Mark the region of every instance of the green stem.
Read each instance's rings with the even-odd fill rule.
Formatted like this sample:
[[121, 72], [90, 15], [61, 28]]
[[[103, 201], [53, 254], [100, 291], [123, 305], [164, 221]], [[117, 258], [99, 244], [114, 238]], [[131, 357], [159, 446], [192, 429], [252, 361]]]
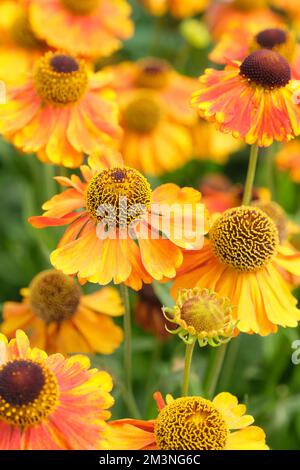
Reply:
[[259, 148], [257, 144], [253, 144], [251, 147], [247, 175], [244, 190], [244, 192], [242, 204], [245, 205], [249, 205], [251, 202], [252, 196], [252, 192], [254, 181], [256, 171], [258, 156], [258, 152]]
[[188, 395], [189, 387], [189, 381], [191, 365], [194, 348], [196, 340], [194, 340], [191, 344], [187, 344], [186, 346], [185, 359], [184, 370], [183, 381], [182, 392], [182, 396], [186, 396]]
[[124, 367], [125, 375], [126, 397], [126, 401], [134, 418], [138, 418], [140, 414], [133, 394], [132, 385], [132, 335], [131, 320], [131, 316], [128, 287], [121, 283], [121, 293], [124, 305], [124, 321], [123, 325], [124, 329]]
[[213, 363], [211, 368], [210, 368], [206, 382], [206, 391], [208, 398], [213, 398], [218, 382], [224, 361], [225, 356], [227, 348], [227, 344], [218, 347], [216, 351], [215, 350], [215, 355]]

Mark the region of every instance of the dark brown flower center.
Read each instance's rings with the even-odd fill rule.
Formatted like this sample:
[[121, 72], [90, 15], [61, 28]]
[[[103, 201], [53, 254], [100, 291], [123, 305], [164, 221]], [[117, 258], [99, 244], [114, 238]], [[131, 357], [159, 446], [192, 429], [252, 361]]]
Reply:
[[288, 84], [291, 78], [291, 72], [290, 67], [286, 59], [284, 59], [278, 52], [266, 49], [262, 49], [254, 52], [245, 58], [240, 67], [240, 74], [251, 82], [261, 86], [264, 88], [269, 89], [283, 87]]
[[268, 49], [272, 49], [276, 46], [284, 44], [287, 40], [287, 34], [284, 30], [277, 28], [269, 28], [271, 29], [266, 29], [260, 32], [256, 35], [256, 42], [263, 48]]
[[55, 55], [50, 61], [51, 66], [54, 71], [60, 73], [70, 73], [75, 72], [79, 70], [79, 65], [77, 61], [72, 57], [71, 56], [60, 54], [62, 55]]

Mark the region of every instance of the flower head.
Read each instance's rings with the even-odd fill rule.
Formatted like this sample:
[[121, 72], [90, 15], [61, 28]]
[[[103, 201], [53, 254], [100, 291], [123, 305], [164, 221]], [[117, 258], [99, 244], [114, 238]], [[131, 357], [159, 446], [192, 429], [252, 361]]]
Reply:
[[239, 404], [237, 398], [229, 393], [224, 392], [219, 394], [211, 401], [198, 396], [192, 396], [174, 399], [169, 394], [165, 403], [159, 392], [154, 395], [158, 405], [159, 413], [156, 419], [151, 421], [140, 421], [132, 419], [128, 419], [111, 422], [108, 441], [110, 449], [151, 450], [252, 450], [267, 450], [268, 447], [265, 442], [265, 432], [260, 428], [252, 425], [254, 420], [252, 416], [246, 414], [246, 405]]
[[179, 291], [175, 307], [171, 308], [163, 307], [163, 313], [166, 319], [172, 323], [179, 325], [174, 331], [168, 330], [173, 334], [178, 334], [181, 339], [188, 344], [198, 339], [199, 344], [201, 347], [206, 345], [217, 346], [230, 340], [232, 336], [236, 324], [233, 320], [232, 315], [233, 308], [229, 299], [222, 297], [215, 293], [207, 289], [200, 289], [196, 287], [192, 289], [183, 289]]
[[87, 64], [74, 56], [60, 52], [48, 52], [38, 60], [33, 69], [30, 79], [26, 84], [8, 90], [8, 103], [2, 106], [0, 111], [1, 123], [0, 128], [2, 133], [19, 148], [28, 153], [35, 152], [42, 161], [49, 162], [73, 168], [81, 164], [84, 153], [91, 153], [96, 146], [103, 143], [112, 144], [114, 139], [120, 137], [120, 129], [118, 125], [118, 112], [113, 92], [109, 88], [111, 76], [105, 73], [92, 74], [88, 71]]
[[74, 356], [69, 359], [65, 359], [59, 354], [48, 357], [46, 353], [36, 348], [31, 349], [27, 337], [24, 332], [18, 330], [15, 338], [8, 343], [5, 336], [0, 335], [0, 444], [2, 450], [83, 450], [105, 448], [107, 426], [105, 422], [110, 416], [110, 412], [105, 411], [113, 405], [113, 399], [109, 393], [112, 387], [111, 377], [105, 372], [101, 372], [90, 368], [89, 360], [83, 356]]
[[92, 57], [107, 56], [111, 54], [122, 46], [122, 41], [128, 39], [133, 33], [133, 24], [130, 18], [131, 8], [126, 0], [32, 0], [30, 4], [30, 19], [32, 27], [37, 36], [46, 41], [48, 45], [57, 49], [62, 49], [70, 53], [87, 57]]
[[193, 96], [192, 103], [202, 117], [217, 124], [219, 130], [223, 132], [231, 132], [234, 136], [243, 140], [247, 143], [266, 147], [272, 144], [274, 140], [281, 141], [286, 141], [290, 140], [300, 133], [300, 109], [297, 102], [300, 86], [298, 82], [291, 79], [291, 71], [288, 62], [278, 52], [267, 49], [260, 49], [247, 56], [242, 63], [232, 62], [222, 71], [207, 69], [205, 73], [200, 79], [200, 89]]
[[30, 337], [32, 346], [43, 348], [49, 353], [59, 353], [67, 354], [79, 352], [92, 353], [111, 354], [120, 344], [123, 338], [122, 330], [114, 323], [111, 317], [122, 315], [123, 307], [117, 290], [109, 287], [101, 289], [89, 295], [84, 295], [75, 280], [56, 270], [48, 270], [40, 273], [33, 278], [28, 289], [22, 289], [23, 298], [22, 303], [12, 302], [4, 302], [3, 315], [4, 320], [1, 326], [1, 331], [9, 338], [13, 338], [17, 329], [21, 329], [27, 332]]

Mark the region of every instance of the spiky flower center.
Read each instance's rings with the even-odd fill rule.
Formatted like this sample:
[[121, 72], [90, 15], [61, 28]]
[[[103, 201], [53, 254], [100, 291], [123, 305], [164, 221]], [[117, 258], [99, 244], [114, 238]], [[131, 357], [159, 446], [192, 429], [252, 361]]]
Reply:
[[71, 318], [77, 310], [80, 300], [81, 292], [79, 287], [73, 279], [58, 271], [54, 270], [49, 270], [41, 273], [34, 278], [30, 285], [30, 290], [29, 299], [30, 305], [35, 314], [47, 324], [54, 322], [58, 323]]
[[290, 67], [286, 59], [277, 52], [269, 49], [262, 49], [254, 52], [245, 58], [240, 67], [240, 74], [250, 82], [260, 86], [266, 89], [270, 89], [283, 87], [287, 85], [291, 78], [291, 72]]
[[151, 188], [146, 178], [138, 171], [130, 167], [115, 168], [104, 170], [92, 178], [87, 188], [85, 197], [87, 210], [95, 221], [101, 221], [105, 220], [110, 224], [120, 227], [125, 227], [145, 214], [151, 203], [152, 193]]
[[23, 427], [39, 424], [50, 415], [55, 408], [57, 404], [59, 393], [58, 384], [56, 378], [51, 370], [45, 365], [41, 363], [25, 359], [15, 359], [3, 365], [0, 369], [0, 419], [12, 425]]
[[88, 15], [94, 12], [97, 8], [100, 2], [100, 0], [60, 0], [61, 4], [74, 15]]
[[142, 60], [138, 63], [138, 72], [136, 81], [136, 85], [143, 88], [157, 89], [161, 89], [167, 86], [169, 82], [171, 69], [169, 64], [165, 61], [161, 59], [151, 58], [146, 59]]
[[36, 90], [39, 96], [45, 101], [55, 105], [65, 105], [77, 102], [84, 94], [88, 85], [88, 75], [84, 61], [76, 59], [69, 55], [58, 53], [48, 52], [38, 61], [34, 71], [33, 79]]
[[202, 291], [186, 299], [181, 308], [181, 317], [186, 323], [188, 327], [193, 326], [197, 334], [201, 334], [203, 332], [217, 331], [226, 327], [225, 318], [228, 313], [228, 308], [225, 308], [223, 300], [207, 290]]
[[221, 413], [211, 402], [200, 397], [183, 397], [175, 400], [162, 409], [156, 421], [155, 428], [155, 434], [157, 446], [161, 450], [222, 450], [226, 448], [228, 433], [228, 429], [225, 421]]
[[158, 101], [153, 97], [149, 95], [145, 95], [141, 94], [134, 98], [127, 105], [124, 111], [123, 116], [124, 123], [126, 127], [130, 130], [141, 134], [146, 133], [152, 132], [156, 128], [159, 123], [161, 119], [162, 113], [162, 109]]
[[284, 210], [280, 205], [275, 202], [271, 201], [263, 202], [265, 201], [257, 201], [252, 204], [257, 207], [267, 214], [273, 221], [278, 231], [280, 243], [286, 240], [288, 235], [288, 220], [286, 214]]
[[28, 16], [25, 12], [22, 11], [18, 14], [13, 23], [11, 27], [10, 31], [12, 38], [16, 45], [22, 48], [30, 50], [41, 49], [44, 43], [38, 39], [35, 35], [31, 27]]
[[256, 36], [256, 40], [259, 45], [263, 48], [268, 49], [273, 49], [274, 47], [285, 43], [287, 39], [287, 34], [284, 30], [277, 28], [270, 28], [259, 32]]
[[277, 253], [279, 242], [278, 231], [274, 223], [268, 215], [258, 208], [247, 206], [240, 207], [227, 210], [222, 216], [217, 219], [210, 230], [209, 235], [212, 245], [213, 252], [222, 263], [242, 272], [256, 271], [267, 265]]

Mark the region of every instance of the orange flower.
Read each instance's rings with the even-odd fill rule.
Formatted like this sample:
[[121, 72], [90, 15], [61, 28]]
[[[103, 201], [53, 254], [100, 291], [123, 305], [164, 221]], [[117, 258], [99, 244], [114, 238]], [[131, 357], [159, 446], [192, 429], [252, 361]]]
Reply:
[[263, 49], [254, 52], [245, 58], [241, 64], [237, 62], [230, 62], [222, 71], [211, 69], [207, 69], [204, 75], [200, 77], [200, 89], [193, 96], [192, 105], [197, 108], [201, 117], [217, 124], [219, 130], [223, 132], [231, 132], [234, 136], [243, 140], [250, 145], [256, 143], [260, 146], [265, 147], [270, 146], [274, 140], [281, 141], [288, 141], [300, 134], [300, 107], [296, 104], [299, 99], [300, 85], [297, 81], [291, 80], [291, 71], [288, 62], [276, 51]]
[[33, 30], [39, 38], [43, 39], [52, 47], [59, 49], [63, 49], [73, 54], [89, 57], [102, 56], [107, 56], [111, 54], [122, 46], [122, 41], [128, 39], [133, 33], [133, 24], [129, 17], [131, 10], [127, 0], [31, 0], [30, 7], [30, 18]]
[[141, 0], [144, 5], [150, 13], [156, 16], [161, 16], [168, 12], [172, 15], [177, 18], [182, 18], [195, 15], [205, 10], [210, 1], [210, 0], [152, 0]]
[[110, 422], [110, 430], [108, 440], [110, 450], [268, 450], [265, 440], [265, 433], [261, 428], [251, 425], [254, 421], [253, 417], [246, 414], [246, 406], [238, 403], [237, 398], [229, 393], [224, 392], [219, 394], [211, 401], [198, 396], [191, 396], [174, 399], [168, 394], [165, 403], [160, 393], [154, 393], [159, 413], [155, 420], [147, 421], [126, 419]]
[[230, 299], [233, 305], [237, 307], [233, 312], [234, 319], [238, 320], [237, 328], [242, 332], [264, 335], [277, 331], [277, 326], [290, 327], [296, 327], [300, 318], [300, 311], [296, 308], [297, 300], [291, 295], [289, 287], [282, 275], [282, 270], [294, 276], [300, 276], [300, 256], [288, 253], [284, 246], [280, 246], [278, 229], [272, 219], [260, 209], [252, 206], [241, 206], [225, 211], [213, 224], [209, 233], [209, 237], [203, 249], [192, 253], [185, 252], [184, 261], [178, 273], [172, 289], [175, 298], [179, 288], [189, 288], [197, 286], [201, 288], [209, 288]]
[[78, 167], [82, 161], [84, 153], [90, 153], [100, 143], [112, 143], [113, 139], [119, 136], [120, 129], [117, 123], [117, 106], [114, 100], [114, 93], [108, 88], [111, 78], [107, 73], [89, 74], [84, 62], [71, 56], [60, 53], [49, 52], [38, 61], [30, 79], [26, 84], [8, 90], [8, 103], [0, 107], [0, 131], [19, 148], [28, 153], [37, 152], [38, 157], [45, 162], [50, 162], [68, 167]]
[[28, 289], [22, 289], [23, 302], [5, 302], [3, 309], [3, 322], [0, 330], [9, 338], [14, 337], [16, 329], [22, 329], [29, 335], [32, 346], [41, 348], [50, 353], [55, 353], [59, 352], [65, 355], [78, 352], [90, 353], [111, 354], [120, 344], [123, 338], [122, 329], [115, 325], [111, 318], [123, 314], [123, 309], [120, 297], [116, 289], [107, 287], [99, 290], [89, 295], [82, 295], [80, 288], [72, 279], [58, 271], [53, 270], [42, 272], [33, 279]]
[[192, 145], [191, 136], [188, 128], [196, 122], [196, 113], [190, 108], [189, 101], [191, 93], [196, 90], [197, 82], [193, 79], [181, 75], [174, 71], [167, 62], [159, 59], [150, 58], [134, 63], [126, 62], [108, 69], [115, 77], [113, 87], [117, 93], [121, 111], [121, 122], [124, 132], [121, 144], [121, 150], [126, 164], [130, 165], [147, 174], [156, 175], [181, 167], [192, 154]]
[[[42, 217], [30, 217], [29, 222], [36, 228], [69, 225], [57, 249], [51, 254], [51, 263], [66, 274], [76, 274], [83, 280], [106, 285], [113, 280], [116, 284], [125, 283], [138, 291], [142, 286], [142, 282], [151, 283], [153, 279], [174, 278], [176, 271], [182, 262], [182, 253], [180, 247], [192, 249], [203, 244], [202, 236], [204, 229], [200, 228], [194, 233], [196, 222], [196, 212], [202, 195], [192, 188], [180, 188], [173, 184], [163, 185], [152, 191], [148, 181], [136, 169], [124, 167], [121, 155], [108, 151], [101, 159], [97, 154], [89, 158], [89, 166], [80, 167], [84, 181], [74, 175], [70, 179], [60, 177], [56, 178], [58, 182], [69, 189], [55, 196], [42, 207], [46, 211]], [[189, 207], [187, 230], [185, 230], [182, 209], [187, 203]], [[198, 224], [202, 225], [203, 219], [201, 215]], [[173, 212], [169, 213], [170, 207]]]
[[295, 183], [300, 183], [300, 141], [297, 139], [284, 145], [277, 155], [276, 160], [278, 166], [280, 170], [287, 171], [289, 172], [292, 179]]
[[106, 435], [108, 427], [105, 421], [111, 416], [108, 410], [112, 405], [114, 401], [110, 394], [112, 387], [112, 378], [105, 372], [90, 368], [90, 363], [87, 357], [76, 355], [66, 359], [60, 354], [49, 356], [42, 350], [35, 348], [31, 349], [27, 337], [24, 332], [18, 330], [15, 338], [8, 343], [5, 335], [0, 335], [0, 449], [5, 450], [93, 450], [106, 448]]

